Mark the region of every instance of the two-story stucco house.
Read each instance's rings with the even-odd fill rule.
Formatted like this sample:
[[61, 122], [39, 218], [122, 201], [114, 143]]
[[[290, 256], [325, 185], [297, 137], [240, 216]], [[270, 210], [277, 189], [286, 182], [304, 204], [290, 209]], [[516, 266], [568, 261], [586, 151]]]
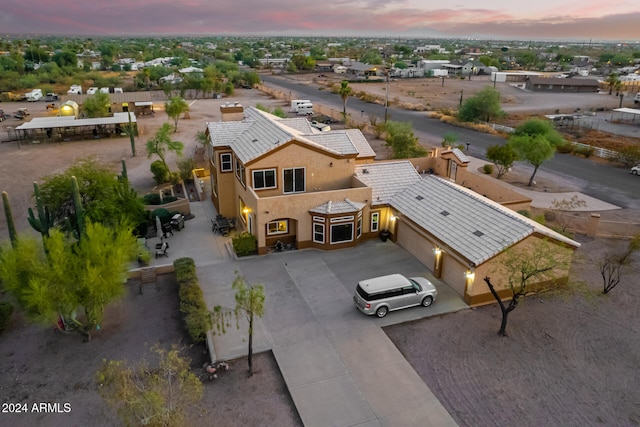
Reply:
[[[257, 236], [259, 254], [264, 254], [279, 241], [297, 248], [339, 249], [356, 245], [366, 239], [378, 237], [383, 230], [388, 231], [392, 240], [403, 247], [461, 295], [469, 305], [491, 302], [492, 297], [482, 279], [487, 275], [499, 276], [497, 271], [505, 250], [513, 247], [530, 248], [542, 239], [550, 243], [560, 257], [570, 257], [579, 244], [491, 200], [455, 183], [449, 165], [447, 178], [417, 173], [416, 166], [407, 160], [374, 162], [375, 153], [358, 129], [319, 132], [304, 118], [280, 118], [253, 108], [244, 109], [238, 105], [221, 106], [224, 121], [208, 124], [212, 197], [216, 209], [224, 216], [239, 218], [240, 226]], [[443, 154], [444, 163], [450, 165], [455, 154], [455, 150]], [[567, 279], [567, 267], [558, 271], [553, 279]], [[509, 295], [503, 287], [501, 295]]]

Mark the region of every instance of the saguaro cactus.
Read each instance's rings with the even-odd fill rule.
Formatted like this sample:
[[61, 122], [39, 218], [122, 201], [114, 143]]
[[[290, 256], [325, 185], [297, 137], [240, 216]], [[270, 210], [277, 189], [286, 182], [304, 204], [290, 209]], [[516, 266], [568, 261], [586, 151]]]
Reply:
[[71, 179], [72, 187], [72, 191], [75, 209], [77, 230], [79, 239], [83, 237], [85, 232], [85, 228], [84, 213], [77, 180], [76, 176], [72, 176]]
[[28, 208], [28, 222], [34, 229], [42, 234], [43, 238], [49, 236], [49, 230], [52, 225], [52, 219], [48, 207], [43, 206], [40, 195], [38, 184], [34, 181], [34, 190], [36, 205], [38, 215], [37, 219], [35, 216], [32, 208]]
[[11, 242], [13, 247], [15, 248], [17, 240], [17, 234], [15, 224], [10, 205], [7, 192], [3, 190], [2, 196], [6, 220]]

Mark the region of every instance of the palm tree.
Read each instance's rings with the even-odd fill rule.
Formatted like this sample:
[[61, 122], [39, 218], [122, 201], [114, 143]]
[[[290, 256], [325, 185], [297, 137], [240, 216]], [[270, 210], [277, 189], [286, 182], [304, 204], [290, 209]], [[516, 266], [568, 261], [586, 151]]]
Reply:
[[352, 93], [352, 89], [349, 85], [347, 80], [343, 80], [342, 82], [341, 80], [341, 86], [338, 92], [340, 95], [342, 99], [343, 103], [343, 116], [346, 123], [346, 105], [348, 98], [351, 94]]
[[609, 95], [611, 95], [614, 88], [619, 81], [618, 76], [616, 73], [611, 73], [607, 79], [606, 82], [608, 83], [609, 87]]

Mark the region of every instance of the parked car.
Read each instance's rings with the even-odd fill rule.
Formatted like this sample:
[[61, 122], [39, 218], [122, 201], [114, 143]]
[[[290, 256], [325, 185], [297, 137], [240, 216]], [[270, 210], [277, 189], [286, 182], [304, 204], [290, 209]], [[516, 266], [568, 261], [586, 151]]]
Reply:
[[86, 91], [87, 95], [92, 95], [97, 93], [98, 89], [97, 87], [91, 87]]
[[428, 307], [436, 300], [437, 294], [436, 288], [428, 279], [421, 277], [414, 277], [408, 278], [400, 274], [394, 274], [359, 281], [353, 297], [356, 308], [366, 315], [375, 315], [380, 318], [384, 317], [391, 311], [418, 306]]
[[640, 93], [637, 93], [634, 98], [634, 103], [638, 104], [639, 102], [640, 104]]
[[637, 176], [638, 175], [640, 175], [640, 165], [638, 165], [631, 168], [630, 173]]
[[27, 108], [19, 108], [17, 112], [14, 115], [14, 117], [20, 119], [20, 120], [24, 120], [30, 113], [29, 113]]
[[48, 102], [58, 101], [58, 95], [54, 93], [47, 93], [45, 96], [45, 101]]

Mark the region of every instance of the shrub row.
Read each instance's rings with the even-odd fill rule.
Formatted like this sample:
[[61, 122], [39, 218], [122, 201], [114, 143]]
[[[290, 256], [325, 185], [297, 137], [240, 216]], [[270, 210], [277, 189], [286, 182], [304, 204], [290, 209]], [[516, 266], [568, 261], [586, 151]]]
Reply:
[[240, 257], [245, 256], [252, 255], [257, 253], [257, 241], [256, 236], [247, 232], [243, 232], [236, 235], [232, 237], [232, 242], [235, 253]]
[[212, 321], [211, 316], [206, 306], [203, 293], [199, 285], [194, 262], [192, 258], [179, 258], [174, 261], [174, 266], [176, 277], [179, 287], [180, 311], [183, 313], [186, 329], [192, 340], [196, 343], [203, 343], [206, 339], [206, 332], [212, 328]]

